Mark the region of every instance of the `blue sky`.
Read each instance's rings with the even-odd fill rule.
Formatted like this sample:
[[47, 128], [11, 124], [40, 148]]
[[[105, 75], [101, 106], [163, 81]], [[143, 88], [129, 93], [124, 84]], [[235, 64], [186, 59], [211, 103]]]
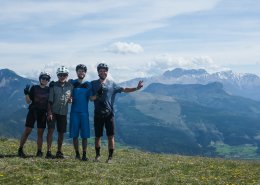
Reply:
[[110, 77], [119, 82], [137, 77], [143, 77], [162, 74], [164, 71], [180, 67], [188, 69], [195, 68], [203, 68], [210, 72], [226, 70], [231, 70], [235, 72], [260, 74], [260, 23], [260, 1], [250, 0], [147, 0], [127, 0], [123, 1], [109, 0], [77, 0], [73, 1], [51, 0], [40, 0], [36, 1], [22, 0], [14, 0], [8, 1], [0, 0], [0, 68], [8, 68], [14, 70], [21, 75], [33, 78], [37, 76], [40, 71], [45, 70], [51, 72], [55, 77], [55, 71], [58, 66], [65, 65], [71, 70], [71, 77], [75, 77], [74, 69], [77, 64], [84, 63], [89, 68], [88, 79], [93, 79], [97, 78], [95, 66], [103, 60], [110, 65]]

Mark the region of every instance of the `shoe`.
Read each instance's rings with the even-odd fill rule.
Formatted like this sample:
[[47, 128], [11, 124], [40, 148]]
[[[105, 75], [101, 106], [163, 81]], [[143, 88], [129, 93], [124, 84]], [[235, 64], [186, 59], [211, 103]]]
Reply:
[[23, 153], [23, 148], [19, 148], [18, 151], [18, 156], [22, 158], [25, 158], [26, 156], [24, 152]]
[[60, 159], [64, 159], [64, 156], [62, 152], [61, 151], [57, 151], [56, 154], [56, 158]]
[[94, 162], [100, 162], [100, 155], [97, 155], [94, 160]]
[[86, 155], [83, 155], [82, 157], [82, 161], [88, 161], [88, 157], [87, 159]]
[[107, 161], [106, 159], [106, 163], [112, 164], [111, 163], [113, 162], [112, 157], [108, 157]]
[[41, 151], [37, 151], [36, 156], [37, 157], [42, 157], [43, 156], [43, 152]]
[[54, 159], [54, 157], [51, 152], [52, 151], [47, 151], [45, 158], [48, 159]]
[[78, 153], [76, 153], [75, 159], [81, 160], [80, 159], [80, 154]]

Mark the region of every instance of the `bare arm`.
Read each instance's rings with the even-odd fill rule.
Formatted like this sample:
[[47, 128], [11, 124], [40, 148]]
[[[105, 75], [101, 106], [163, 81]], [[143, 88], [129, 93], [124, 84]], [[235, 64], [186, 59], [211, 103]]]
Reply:
[[96, 100], [97, 99], [97, 95], [93, 95], [95, 96], [91, 96], [88, 98], [92, 101]]
[[47, 118], [49, 121], [53, 120], [53, 116], [51, 108], [52, 104], [53, 103], [49, 101], [48, 103], [47, 112], [48, 114]]
[[137, 87], [131, 88], [125, 88], [121, 91], [127, 93], [128, 93], [136, 91], [142, 88], [143, 86], [143, 80], [141, 80], [140, 82], [139, 80]]
[[28, 94], [26, 96], [25, 94], [25, 99], [27, 104], [30, 104], [32, 102]]

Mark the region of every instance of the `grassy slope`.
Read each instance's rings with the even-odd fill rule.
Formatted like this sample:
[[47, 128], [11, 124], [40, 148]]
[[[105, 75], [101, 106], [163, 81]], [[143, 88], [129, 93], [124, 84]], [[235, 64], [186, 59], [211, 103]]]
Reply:
[[[15, 140], [0, 139], [0, 184], [55, 184], [132, 184], [171, 184], [225, 184], [260, 184], [260, 161], [246, 161], [230, 160], [172, 155], [156, 154], [147, 153], [131, 149], [121, 148], [116, 150], [113, 164], [106, 164], [105, 161], [107, 153], [104, 146], [102, 152], [103, 155], [100, 163], [75, 161], [72, 146], [68, 145], [64, 146], [64, 153], [68, 157], [63, 160], [48, 160], [41, 158], [30, 157], [25, 159], [21, 159], [15, 156], [19, 142]], [[36, 147], [34, 142], [28, 142], [25, 149], [26, 153], [31, 155], [35, 154]], [[90, 160], [94, 159], [94, 148], [91, 146], [88, 152]]]

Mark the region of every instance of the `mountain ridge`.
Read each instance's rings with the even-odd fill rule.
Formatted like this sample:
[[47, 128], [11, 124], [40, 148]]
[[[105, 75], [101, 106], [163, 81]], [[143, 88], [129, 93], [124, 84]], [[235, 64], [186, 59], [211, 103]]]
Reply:
[[126, 81], [127, 82], [119, 83], [123, 86], [135, 86], [139, 80], [144, 80], [144, 84], [147, 86], [152, 83], [175, 84], [202, 84], [204, 85], [209, 83], [218, 82], [222, 83], [225, 91], [231, 95], [235, 95], [249, 98], [255, 100], [260, 101], [260, 79], [257, 75], [248, 73], [235, 73], [231, 70], [227, 71], [223, 71], [210, 74], [204, 69], [196, 69], [188, 70], [180, 68], [175, 68], [177, 69], [167, 71], [161, 75], [144, 78], [138, 78]]

